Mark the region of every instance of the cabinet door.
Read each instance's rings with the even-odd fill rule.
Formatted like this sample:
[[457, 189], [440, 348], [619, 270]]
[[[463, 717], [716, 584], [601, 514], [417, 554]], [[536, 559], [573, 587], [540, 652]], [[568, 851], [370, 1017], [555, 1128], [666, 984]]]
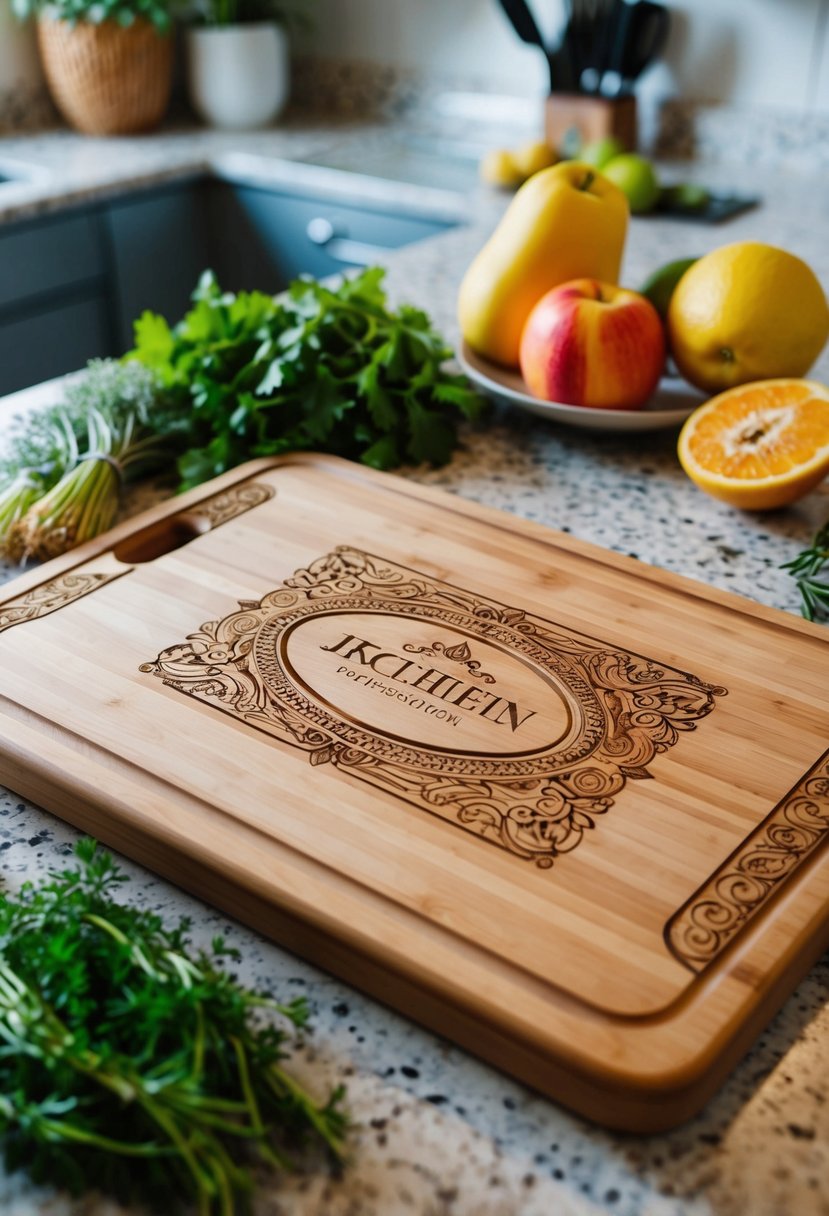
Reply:
[[210, 227], [212, 250], [222, 285], [231, 290], [256, 288], [273, 292], [283, 289], [289, 280], [304, 272], [320, 278], [355, 266], [382, 263], [386, 252], [428, 237], [452, 226], [448, 221], [435, 218], [376, 211], [350, 205], [293, 196], [256, 188], [223, 186], [211, 192]]
[[183, 186], [136, 195], [108, 206], [103, 216], [110, 242], [115, 315], [114, 326], [119, 354], [133, 347], [133, 323], [147, 309], [160, 313], [172, 322], [178, 321], [188, 307], [189, 299], [208, 260], [205, 218], [201, 183], [195, 182]]
[[0, 396], [83, 367], [90, 358], [102, 357], [110, 353], [107, 297], [102, 291], [91, 295], [71, 297], [51, 307], [44, 305], [35, 312], [21, 314], [0, 324]]
[[16, 311], [21, 302], [50, 297], [77, 289], [79, 285], [103, 279], [106, 270], [102, 240], [94, 211], [4, 225], [0, 234], [0, 310], [5, 318], [7, 308]]

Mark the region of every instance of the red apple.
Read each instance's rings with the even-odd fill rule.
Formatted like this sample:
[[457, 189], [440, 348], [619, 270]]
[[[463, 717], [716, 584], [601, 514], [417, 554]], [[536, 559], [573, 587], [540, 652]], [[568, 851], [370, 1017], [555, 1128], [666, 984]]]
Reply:
[[591, 279], [575, 279], [552, 289], [539, 300], [527, 319], [520, 341], [520, 366], [529, 391], [536, 397], [565, 404], [608, 409], [633, 409], [643, 406], [654, 390], [664, 369], [666, 350], [664, 327], [652, 303], [638, 293]]

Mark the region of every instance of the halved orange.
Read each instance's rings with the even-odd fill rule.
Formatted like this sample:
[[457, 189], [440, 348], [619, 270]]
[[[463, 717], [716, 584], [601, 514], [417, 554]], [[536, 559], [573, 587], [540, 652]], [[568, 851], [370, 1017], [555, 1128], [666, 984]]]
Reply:
[[745, 510], [763, 510], [787, 505], [814, 489], [829, 471], [829, 387], [802, 379], [775, 379], [744, 384], [719, 394], [688, 416], [679, 437], [678, 453], [683, 469], [696, 484], [711, 495]]

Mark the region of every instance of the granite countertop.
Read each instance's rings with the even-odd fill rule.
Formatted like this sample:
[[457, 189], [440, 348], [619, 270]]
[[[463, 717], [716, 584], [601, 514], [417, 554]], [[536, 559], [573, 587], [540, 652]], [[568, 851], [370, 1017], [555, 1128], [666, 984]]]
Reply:
[[[315, 1031], [293, 1066], [315, 1086], [346, 1080], [356, 1129], [350, 1166], [339, 1179], [311, 1170], [278, 1181], [265, 1180], [255, 1212], [284, 1216], [540, 1216], [605, 1213], [621, 1216], [820, 1216], [829, 1211], [829, 959], [824, 958], [805, 979], [720, 1092], [695, 1119], [668, 1135], [632, 1138], [603, 1132], [236, 924], [138, 867], [125, 863], [131, 878], [127, 897], [170, 917], [190, 915], [200, 942], [220, 932], [243, 953], [242, 978], [310, 998]], [[679, 470], [672, 432], [626, 438], [565, 429], [523, 415], [496, 412], [487, 425], [465, 432], [463, 448], [446, 468], [406, 470], [404, 475], [570, 532], [581, 538], [792, 612], [798, 609], [796, 589], [778, 565], [795, 554], [829, 514], [829, 487], [825, 486], [786, 511], [749, 516], [701, 495]], [[210, 169], [261, 174], [274, 156], [276, 179], [317, 185], [313, 170], [285, 166], [284, 158], [367, 138], [364, 130], [320, 125], [240, 138], [178, 131], [137, 140], [91, 141], [67, 134], [0, 141], [0, 154], [48, 167], [50, 177], [21, 187], [0, 218], [17, 218], [100, 195]], [[719, 228], [653, 219], [633, 221], [622, 280], [634, 286], [661, 263], [741, 238], [765, 240], [800, 253], [829, 285], [825, 182], [782, 175], [763, 181], [734, 165], [698, 170], [699, 179], [749, 191], [761, 186], [765, 205]], [[505, 202], [482, 189], [462, 198], [441, 190], [350, 182], [349, 191], [454, 210], [467, 224], [393, 255], [388, 262], [391, 295], [425, 306], [455, 342], [454, 299], [461, 274]], [[77, 834], [54, 817], [0, 790], [0, 849], [3, 880], [13, 888], [65, 859]], [[30, 1186], [17, 1176], [0, 1179], [0, 1209], [8, 1216], [33, 1213], [116, 1216], [118, 1206], [95, 1198], [73, 1201]], [[48, 388], [16, 395], [21, 406], [51, 396]], [[829, 355], [813, 374], [829, 382]], [[321, 188], [339, 190], [339, 179], [327, 177]], [[391, 138], [372, 127], [373, 140]]]

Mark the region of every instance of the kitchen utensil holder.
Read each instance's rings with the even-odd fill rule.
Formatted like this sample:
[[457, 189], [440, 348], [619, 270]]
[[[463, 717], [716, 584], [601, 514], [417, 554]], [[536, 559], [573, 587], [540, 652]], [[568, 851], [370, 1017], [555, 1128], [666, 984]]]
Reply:
[[584, 94], [554, 93], [547, 97], [545, 104], [545, 131], [547, 144], [568, 154], [574, 144], [581, 145], [610, 136], [620, 140], [626, 150], [635, 151], [637, 140], [636, 96], [630, 95], [613, 98], [607, 98]]

